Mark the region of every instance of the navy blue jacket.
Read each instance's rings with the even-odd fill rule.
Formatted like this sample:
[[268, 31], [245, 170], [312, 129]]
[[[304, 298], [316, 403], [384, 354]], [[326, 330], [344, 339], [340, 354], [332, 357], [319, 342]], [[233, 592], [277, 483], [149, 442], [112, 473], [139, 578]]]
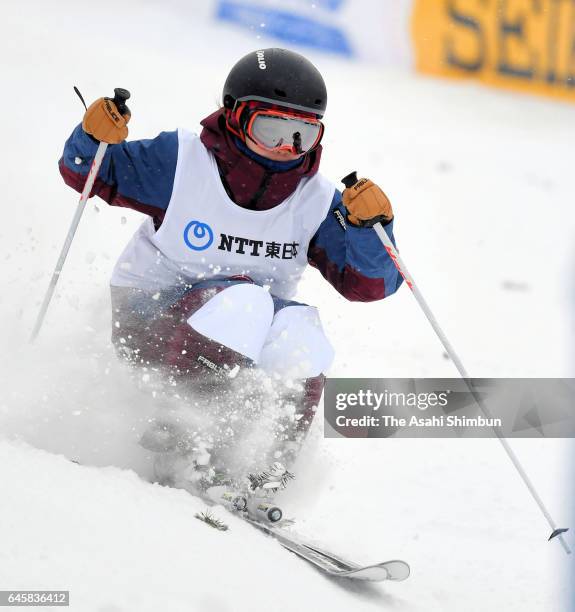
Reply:
[[[311, 265], [317, 268], [336, 290], [350, 301], [369, 301], [381, 299], [394, 293], [402, 283], [402, 279], [373, 229], [354, 227], [348, 223], [344, 230], [334, 211], [339, 211], [345, 218], [345, 213], [340, 192], [336, 190], [329, 212], [310, 242], [307, 259]], [[113, 206], [127, 207], [153, 217], [156, 228], [161, 224], [171, 196], [176, 167], [178, 148], [177, 131], [160, 133], [156, 138], [126, 142], [108, 147], [92, 192]], [[66, 183], [78, 191], [82, 189], [98, 144], [91, 136], [87, 135], [79, 124], [66, 142], [63, 155], [59, 162], [60, 171]], [[384, 228], [393, 241], [393, 221]]]

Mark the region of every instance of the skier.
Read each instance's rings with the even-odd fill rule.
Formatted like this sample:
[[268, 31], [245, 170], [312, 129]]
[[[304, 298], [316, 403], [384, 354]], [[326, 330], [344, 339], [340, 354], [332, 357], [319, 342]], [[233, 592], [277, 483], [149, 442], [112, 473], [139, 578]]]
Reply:
[[64, 182], [81, 192], [99, 141], [110, 143], [92, 192], [111, 205], [130, 208], [148, 215], [117, 261], [111, 280], [113, 342], [121, 356], [134, 364], [167, 370], [173, 380], [211, 389], [227, 384], [243, 371], [257, 369], [278, 380], [300, 381], [302, 390], [297, 399], [295, 427], [300, 434], [308, 429], [323, 389], [324, 375], [333, 358], [333, 348], [323, 331], [316, 308], [293, 300], [297, 285], [308, 262], [342, 295], [350, 301], [375, 301], [393, 294], [403, 281], [370, 225], [380, 220], [392, 238], [393, 214], [389, 200], [374, 182], [364, 179], [342, 193], [319, 173], [327, 94], [322, 74], [304, 57], [286, 49], [272, 48], [249, 53], [234, 65], [223, 87], [223, 106], [200, 122], [203, 128], [199, 136], [182, 129], [161, 133], [155, 139], [126, 142], [130, 113], [121, 116], [109, 98], [100, 98], [91, 105], [67, 141], [59, 166]]

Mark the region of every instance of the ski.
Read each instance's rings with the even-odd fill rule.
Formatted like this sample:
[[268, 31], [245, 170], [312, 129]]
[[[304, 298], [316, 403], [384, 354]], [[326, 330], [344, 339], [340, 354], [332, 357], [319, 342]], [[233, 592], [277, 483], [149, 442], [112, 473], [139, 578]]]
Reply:
[[323, 572], [334, 577], [376, 582], [388, 580], [395, 581], [402, 581], [408, 578], [410, 574], [410, 566], [402, 560], [392, 560], [369, 565], [360, 565], [342, 558], [312, 544], [306, 542], [302, 539], [271, 524], [266, 524], [247, 517], [243, 517], [245, 521], [276, 540], [285, 548], [311, 563]]
[[[227, 510], [276, 540], [280, 545], [306, 560], [325, 573], [335, 577], [366, 581], [401, 581], [409, 578], [410, 568], [406, 562], [399, 560], [392, 560], [369, 565], [361, 565], [345, 559], [317, 546], [286, 530], [285, 526], [290, 525], [294, 522], [282, 518], [282, 510], [271, 502], [271, 498], [259, 498], [246, 493], [241, 493], [225, 486], [214, 486], [206, 490], [203, 496], [209, 503], [221, 505]], [[211, 524], [209, 519], [202, 518], [206, 523]], [[258, 485], [262, 485], [259, 478]], [[269, 472], [264, 473], [269, 477]], [[277, 470], [279, 474], [283, 470]], [[255, 477], [249, 479], [254, 481]]]

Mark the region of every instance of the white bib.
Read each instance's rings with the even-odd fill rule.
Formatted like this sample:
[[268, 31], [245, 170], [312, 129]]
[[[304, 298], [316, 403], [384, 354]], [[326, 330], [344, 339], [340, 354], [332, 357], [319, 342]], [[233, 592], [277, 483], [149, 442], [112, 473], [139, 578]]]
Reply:
[[198, 136], [183, 130], [178, 130], [178, 157], [172, 195], [162, 225], [156, 233], [151, 217], [145, 220], [131, 240], [118, 260], [112, 276], [112, 285], [154, 290], [180, 285], [192, 285], [204, 279], [222, 279], [237, 275], [246, 275], [260, 285], [269, 286], [272, 294], [287, 299], [293, 297], [299, 280], [307, 264], [307, 254], [309, 242], [326, 216], [333, 198], [335, 186], [319, 174], [301, 180], [295, 192], [274, 208], [264, 211], [247, 210], [235, 204], [226, 193], [220, 178], [215, 158], [205, 147]]

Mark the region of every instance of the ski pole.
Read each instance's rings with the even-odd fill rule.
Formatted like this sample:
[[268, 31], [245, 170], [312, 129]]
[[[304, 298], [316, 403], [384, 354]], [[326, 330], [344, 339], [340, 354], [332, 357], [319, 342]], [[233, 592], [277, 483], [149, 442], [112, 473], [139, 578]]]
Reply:
[[[412, 277], [389, 236], [388, 236], [381, 222], [376, 222], [373, 227], [387, 252], [401, 275], [404, 279], [454, 364], [476, 402], [481, 410], [488, 419], [493, 418], [484, 401], [473, 387], [466, 369], [458, 355], [440, 326], [437, 320]], [[571, 554], [570, 549], [562, 534], [569, 530], [564, 528], [558, 528], [518, 458], [499, 428], [491, 427], [508, 456], [552, 530], [549, 540], [558, 537], [566, 553]], [[341, 179], [347, 189], [352, 187], [358, 180], [356, 171]]]
[[[45, 295], [29, 342], [33, 342], [38, 335], [42, 326], [46, 313], [53, 296], [60, 275], [66, 259], [73, 239], [85, 208], [85, 204], [89, 198], [102, 161], [107, 149], [108, 144], [104, 142], [100, 142], [88, 174], [80, 199], [58, 259], [49, 285]], [[119, 88], [115, 88], [113, 101], [120, 113], [123, 114], [126, 108], [125, 101], [130, 98], [130, 94], [127, 90]]]

